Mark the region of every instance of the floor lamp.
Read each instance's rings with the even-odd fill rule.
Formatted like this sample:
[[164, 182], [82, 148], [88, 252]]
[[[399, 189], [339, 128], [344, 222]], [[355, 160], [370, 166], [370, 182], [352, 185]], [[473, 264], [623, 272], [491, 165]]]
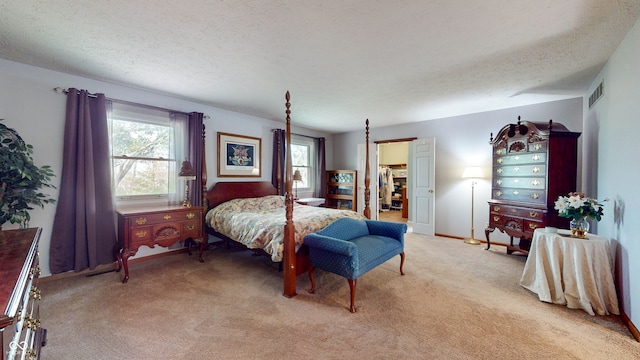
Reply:
[[462, 178], [471, 178], [471, 225], [470, 238], [465, 239], [465, 243], [475, 245], [482, 243], [474, 238], [474, 190], [476, 183], [475, 179], [484, 177], [482, 171], [480, 167], [466, 167], [463, 173]]

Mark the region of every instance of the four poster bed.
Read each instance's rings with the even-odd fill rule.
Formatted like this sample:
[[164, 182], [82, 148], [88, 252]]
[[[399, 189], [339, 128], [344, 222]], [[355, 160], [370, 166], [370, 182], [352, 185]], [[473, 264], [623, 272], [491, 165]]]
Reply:
[[[203, 169], [202, 173], [203, 201], [206, 205], [205, 228], [208, 233], [225, 240], [231, 240], [241, 243], [251, 249], [259, 249], [269, 255], [274, 262], [281, 262], [284, 276], [284, 296], [291, 297], [296, 296], [296, 276], [309, 270], [309, 261], [308, 250], [303, 244], [303, 239], [306, 234], [318, 231], [337, 219], [342, 217], [359, 218], [370, 218], [370, 174], [368, 145], [369, 141], [369, 121], [366, 119], [366, 152], [364, 216], [352, 211], [308, 206], [295, 203], [292, 191], [293, 178], [291, 162], [290, 97], [288, 90], [286, 94], [286, 158], [285, 179], [277, 179], [278, 185], [284, 182], [285, 196], [279, 196], [277, 188], [270, 182], [261, 181], [239, 182], [217, 182], [207, 191], [206, 180], [205, 150], [202, 159]], [[202, 252], [206, 247], [206, 241], [200, 249], [202, 259]]]

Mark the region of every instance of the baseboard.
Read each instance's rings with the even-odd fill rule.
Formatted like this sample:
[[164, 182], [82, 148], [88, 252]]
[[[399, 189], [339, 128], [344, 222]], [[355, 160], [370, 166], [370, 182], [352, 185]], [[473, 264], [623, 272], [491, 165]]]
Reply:
[[[69, 271], [64, 273], [56, 274], [44, 277], [41, 277], [37, 280], [42, 283], [78, 276], [93, 276], [109, 272], [112, 272], [116, 270], [118, 265], [117, 260], [112, 263], [97, 266], [95, 269], [87, 269], [79, 272]], [[187, 252], [187, 248], [181, 248], [137, 258], [129, 259], [129, 265], [171, 255]]]
[[624, 324], [625, 324], [636, 341], [640, 342], [640, 332], [636, 326], [635, 326], [631, 320], [626, 314], [623, 310], [620, 316]]

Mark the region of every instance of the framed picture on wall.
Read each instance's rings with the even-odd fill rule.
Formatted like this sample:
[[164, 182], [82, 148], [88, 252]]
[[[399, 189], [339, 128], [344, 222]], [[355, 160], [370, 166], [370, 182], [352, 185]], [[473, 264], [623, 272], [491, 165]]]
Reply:
[[217, 173], [218, 177], [261, 177], [261, 139], [247, 136], [218, 132], [218, 162]]

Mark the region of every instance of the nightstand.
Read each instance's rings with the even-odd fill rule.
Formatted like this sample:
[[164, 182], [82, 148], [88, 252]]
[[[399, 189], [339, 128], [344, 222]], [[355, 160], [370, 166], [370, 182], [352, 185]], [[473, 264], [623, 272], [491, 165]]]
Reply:
[[[157, 245], [168, 248], [178, 242], [193, 241], [200, 243], [201, 247], [207, 246], [203, 233], [203, 207], [185, 207], [178, 205], [172, 206], [160, 206], [120, 210], [117, 211], [118, 221], [118, 235], [119, 249], [116, 254], [118, 261], [117, 273], [123, 266], [125, 274], [122, 282], [126, 283], [129, 279], [128, 258], [135, 255], [139, 247], [143, 245], [153, 248]], [[201, 248], [199, 260], [203, 262]], [[191, 256], [190, 243], [187, 251]]]

